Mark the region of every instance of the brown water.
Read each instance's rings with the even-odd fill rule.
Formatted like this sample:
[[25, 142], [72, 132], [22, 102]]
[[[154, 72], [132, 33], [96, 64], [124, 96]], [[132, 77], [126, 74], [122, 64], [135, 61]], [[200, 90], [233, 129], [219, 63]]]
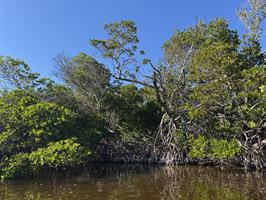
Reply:
[[261, 173], [245, 173], [241, 170], [223, 170], [211, 167], [189, 166], [163, 167], [143, 165], [126, 165], [118, 164], [114, 165], [108, 164], [93, 164], [85, 169], [60, 173], [45, 175], [42, 179], [14, 181], [0, 185], [0, 200], [78, 200], [80, 199], [85, 200], [126, 200], [130, 199], [149, 200], [221, 200], [253, 200], [266, 200], [266, 175]]

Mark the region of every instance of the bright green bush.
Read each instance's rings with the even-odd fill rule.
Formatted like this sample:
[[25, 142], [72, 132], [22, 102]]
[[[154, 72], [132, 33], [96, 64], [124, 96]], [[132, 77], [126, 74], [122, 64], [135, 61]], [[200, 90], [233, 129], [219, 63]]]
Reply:
[[237, 155], [240, 151], [240, 147], [235, 139], [233, 139], [229, 141], [222, 139], [215, 139], [217, 138], [208, 139], [204, 136], [199, 134], [198, 138], [192, 138], [190, 141], [191, 148], [190, 149], [189, 154], [191, 157], [202, 158], [208, 157], [212, 159], [228, 159], [232, 158]]
[[75, 116], [70, 110], [49, 102], [42, 102], [33, 96], [35, 93], [27, 93], [24, 91], [18, 90], [7, 93], [0, 98], [0, 125], [2, 130], [0, 130], [0, 156], [10, 156], [22, 152], [30, 152], [45, 145], [49, 142], [69, 137], [68, 131], [71, 126]]
[[86, 159], [91, 155], [91, 151], [89, 149], [82, 146], [78, 143], [76, 142], [76, 138], [69, 138], [71, 139], [62, 140], [57, 142], [53, 142], [49, 143], [47, 147], [41, 148], [29, 154], [28, 158], [31, 164], [35, 167], [40, 168], [44, 167], [55, 168], [62, 168], [73, 167], [81, 165], [85, 163], [86, 163]]
[[191, 157], [195, 157], [202, 158], [206, 157], [206, 153], [208, 145], [208, 139], [204, 136], [200, 134], [198, 137], [199, 138], [192, 138], [190, 141], [191, 148], [190, 149], [189, 154]]
[[[43, 101], [36, 97], [37, 93], [29, 90], [14, 90], [4, 94], [0, 98], [0, 174], [3, 179], [31, 176], [39, 173], [42, 169], [51, 168], [63, 168], [79, 166], [86, 163], [91, 154], [88, 143], [95, 141], [96, 135], [101, 133], [97, 128], [96, 123], [100, 126], [104, 127], [98, 120], [91, 118], [84, 117], [78, 116], [69, 109], [51, 102]], [[80, 141], [84, 142], [81, 145]], [[101, 139], [97, 138], [97, 141]]]
[[234, 157], [240, 151], [240, 147], [237, 142], [236, 140], [226, 141], [228, 140], [218, 139], [211, 139], [210, 142], [210, 148], [209, 157], [215, 159], [229, 159]]
[[82, 146], [76, 142], [76, 138], [69, 138], [71, 139], [62, 140], [57, 142], [53, 142], [49, 143], [47, 147], [40, 148], [37, 150], [30, 153], [20, 153], [13, 156], [4, 160], [0, 165], [1, 169], [0, 171], [2, 179], [18, 178], [35, 175], [39, 173], [42, 170], [47, 168], [52, 169], [64, 168], [73, 167], [77, 167], [85, 164], [88, 158], [91, 154], [91, 151], [87, 148]]

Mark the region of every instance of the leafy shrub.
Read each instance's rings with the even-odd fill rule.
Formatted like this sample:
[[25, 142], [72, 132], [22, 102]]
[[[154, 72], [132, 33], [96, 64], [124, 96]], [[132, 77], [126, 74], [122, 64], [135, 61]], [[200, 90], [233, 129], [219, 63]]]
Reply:
[[226, 141], [228, 140], [218, 139], [211, 139], [210, 142], [210, 150], [209, 157], [215, 159], [226, 159], [232, 158], [240, 151], [240, 147], [237, 142], [236, 140]]
[[29, 164], [28, 155], [29, 154], [23, 153], [19, 153], [14, 156], [7, 158], [6, 158], [1, 162], [0, 166], [0, 170], [1, 180], [4, 180], [14, 178], [31, 176], [34, 173]]
[[49, 143], [47, 147], [40, 148], [37, 150], [30, 153], [19, 153], [14, 156], [4, 160], [1, 164], [1, 178], [3, 179], [14, 178], [18, 178], [27, 176], [31, 176], [37, 174], [42, 170], [46, 168], [53, 169], [62, 168], [75, 167], [83, 165], [86, 163], [87, 159], [91, 154], [91, 152], [89, 149], [82, 146], [76, 142], [76, 138], [69, 138], [71, 139], [62, 140], [57, 142], [53, 142]]
[[232, 158], [237, 154], [240, 152], [240, 147], [237, 142], [237, 141], [233, 139], [229, 141], [222, 139], [215, 139], [217, 138], [208, 139], [204, 136], [199, 134], [198, 138], [192, 138], [190, 141], [191, 149], [190, 147], [189, 155], [192, 157], [196, 157], [201, 158], [208, 157], [214, 159], [228, 159]]
[[190, 141], [191, 149], [190, 147], [189, 155], [192, 157], [197, 157], [202, 158], [206, 157], [206, 151], [208, 150], [206, 150], [208, 146], [208, 142], [209, 142], [207, 138], [204, 136], [200, 134], [198, 137], [199, 138], [192, 138]]
[[34, 93], [30, 94], [25, 93], [25, 91], [18, 90], [7, 93], [0, 98], [0, 156], [9, 156], [21, 152], [29, 152], [45, 145], [49, 142], [64, 139], [69, 135], [67, 133], [75, 116], [70, 110], [56, 104], [48, 102], [42, 102], [34, 97]]

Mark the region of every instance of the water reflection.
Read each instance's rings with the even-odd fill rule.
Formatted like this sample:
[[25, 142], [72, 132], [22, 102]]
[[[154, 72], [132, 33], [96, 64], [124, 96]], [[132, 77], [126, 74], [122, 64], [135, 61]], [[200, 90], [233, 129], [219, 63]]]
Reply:
[[208, 167], [190, 166], [162, 167], [137, 164], [128, 165], [94, 164], [85, 169], [54, 174], [50, 173], [36, 180], [20, 181], [14, 181], [0, 185], [0, 199], [11, 200], [18, 200], [22, 199], [29, 200], [70, 200], [77, 199], [86, 200], [84, 199], [97, 200], [135, 199], [146, 200], [152, 199], [169, 200], [181, 200], [185, 199], [194, 200], [230, 200], [228, 199], [236, 200], [245, 199], [249, 200], [253, 199], [260, 200], [265, 199], [266, 193], [266, 178], [265, 174], [259, 173], [245, 173], [240, 170], [222, 170]]

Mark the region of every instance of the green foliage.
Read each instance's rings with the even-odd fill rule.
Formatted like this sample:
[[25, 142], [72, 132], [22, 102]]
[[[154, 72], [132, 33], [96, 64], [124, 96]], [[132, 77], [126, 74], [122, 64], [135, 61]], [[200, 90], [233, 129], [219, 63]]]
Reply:
[[176, 130], [174, 134], [173, 134], [177, 142], [177, 144], [176, 144], [179, 148], [183, 149], [187, 148], [190, 144], [191, 138], [190, 134], [189, 136], [181, 130]]
[[115, 113], [117, 119], [114, 123], [119, 125], [117, 131], [119, 131], [124, 141], [138, 141], [149, 138], [153, 135], [160, 121], [162, 115], [161, 110], [157, 103], [154, 100], [150, 92], [147, 88], [139, 89], [133, 85], [126, 85], [118, 88], [116, 93], [110, 94], [106, 102], [109, 106], [109, 110]]
[[63, 140], [56, 142], [52, 142], [47, 145], [47, 147], [39, 148], [38, 150], [31, 152], [28, 156], [29, 161], [33, 164], [34, 167], [40, 168], [44, 167], [55, 168], [62, 168], [79, 166], [83, 164], [85, 164], [87, 158], [90, 156], [91, 152], [90, 150], [82, 146], [78, 143], [76, 138], [71, 138], [69, 139]]
[[199, 138], [192, 138], [190, 141], [191, 147], [189, 153], [190, 156], [193, 157], [203, 158], [206, 157], [206, 153], [209, 141], [204, 136], [200, 134], [198, 137]]
[[50, 85], [46, 87], [39, 93], [38, 94], [39, 99], [42, 101], [44, 101], [54, 103], [60, 106], [62, 106], [69, 109], [73, 111], [76, 111], [81, 110], [79, 104], [79, 102], [76, 96], [73, 91], [68, 87], [64, 85], [54, 84], [50, 84]]
[[192, 45], [195, 52], [199, 49], [220, 43], [227, 44], [233, 48], [237, 48], [240, 43], [238, 37], [237, 32], [229, 29], [228, 22], [223, 18], [217, 18], [208, 24], [204, 24], [202, 21], [198, 21], [198, 22], [194, 27], [190, 27], [182, 31], [176, 31], [170, 39], [164, 43], [164, 49], [165, 57], [168, 63], [177, 70], [180, 68], [175, 66], [182, 66], [183, 63], [187, 56], [188, 52]]
[[0, 168], [0, 173], [2, 182], [4, 180], [21, 177], [27, 177], [32, 176], [34, 172], [29, 165], [28, 156], [26, 153], [19, 153], [15, 155], [15, 156], [7, 158], [1, 161]]
[[200, 158], [204, 158], [208, 157], [212, 159], [219, 159], [217, 160], [223, 159], [227, 159], [234, 158], [240, 151], [240, 147], [236, 140], [234, 139], [233, 139], [229, 141], [222, 139], [215, 139], [217, 138], [208, 139], [204, 136], [201, 134], [196, 138], [193, 137], [190, 141], [190, 145], [191, 145], [190, 149], [189, 154], [192, 157]]
[[21, 152], [29, 152], [45, 144], [50, 141], [56, 140], [67, 137], [68, 129], [72, 122], [74, 115], [70, 110], [52, 103], [46, 102], [41, 102], [33, 96], [31, 96], [23, 91], [19, 90], [16, 90], [3, 95], [0, 101], [0, 110], [1, 122], [0, 122], [2, 130], [0, 133], [0, 155], [10, 155]]
[[[236, 110], [239, 117], [239, 121], [234, 123], [234, 127], [235, 126], [243, 127], [243, 131], [247, 131], [251, 129], [259, 131], [258, 132], [263, 131], [264, 126], [263, 122], [266, 117], [266, 92], [265, 88], [266, 78], [266, 66], [265, 65], [258, 67], [253, 67], [249, 69], [243, 70], [242, 75], [241, 86], [241, 90], [237, 97], [237, 101], [239, 102], [239, 106]], [[256, 131], [251, 134], [253, 135], [257, 134]], [[266, 138], [262, 134], [262, 138]]]
[[95, 59], [84, 53], [80, 53], [80, 54], [72, 58], [65, 57], [64, 55], [58, 55], [55, 59], [57, 66], [57, 70], [55, 73], [59, 78], [63, 79], [69, 88], [71, 88], [72, 92], [75, 96], [77, 102], [78, 100], [79, 109], [84, 111], [91, 112], [98, 111], [98, 112], [102, 111], [103, 102], [107, 91], [109, 87], [110, 78], [110, 74], [108, 69], [102, 64], [96, 61]]
[[[15, 178], [35, 175], [41, 170], [47, 168], [56, 168], [75, 167], [84, 164], [91, 155], [91, 151], [88, 146], [96, 145], [102, 137], [104, 127], [103, 123], [99, 123], [100, 119], [95, 118], [91, 115], [89, 120], [88, 115], [78, 115], [69, 109], [52, 102], [44, 101], [40, 99], [45, 97], [38, 92], [31, 90], [14, 90], [6, 93], [1, 96], [0, 101], [0, 154], [1, 163], [0, 168], [2, 179]], [[43, 92], [48, 90], [43, 90]]]
[[99, 144], [100, 141], [109, 137], [110, 137], [110, 135], [108, 131], [108, 124], [104, 116], [98, 114], [92, 113], [81, 114], [79, 113], [75, 118], [72, 127], [69, 128], [70, 136], [75, 137], [76, 137], [78, 142], [84, 146], [88, 147], [93, 151], [96, 149]]
[[133, 56], [135, 51], [137, 47], [136, 44], [138, 43], [138, 39], [136, 35], [137, 30], [136, 26], [134, 22], [129, 20], [122, 20], [121, 22], [117, 23], [110, 23], [105, 25], [105, 29], [109, 35], [109, 39], [107, 40], [98, 40], [94, 39], [90, 41], [91, 45], [95, 47], [100, 50], [103, 56], [103, 57], [110, 58], [114, 58], [119, 55], [128, 54], [130, 58], [131, 57]]
[[85, 164], [87, 160], [91, 153], [91, 151], [77, 143], [75, 138], [69, 138], [71, 139], [62, 140], [58, 142], [51, 142], [45, 147], [40, 148], [30, 153], [20, 153], [5, 160], [1, 164], [1, 169], [0, 171], [2, 180], [12, 178], [18, 178], [35, 175], [39, 173], [43, 170], [48, 168], [49, 169], [65, 168], [74, 167], [80, 166]]
[[139, 41], [137, 35], [137, 28], [134, 22], [130, 20], [123, 20], [116, 23], [110, 23], [105, 25], [105, 29], [108, 35], [107, 39], [94, 39], [90, 40], [90, 45], [99, 51], [102, 57], [110, 61], [109, 66], [112, 70], [111, 69], [112, 76], [115, 80], [115, 83], [123, 84], [123, 81], [128, 81], [133, 83], [140, 84], [149, 85], [148, 81], [141, 81], [138, 77], [142, 63], [146, 64], [150, 63], [148, 58], [142, 58], [145, 54], [144, 50], [137, 51]]
[[14, 89], [28, 89], [37, 88], [41, 89], [44, 86], [50, 83], [50, 80], [46, 78], [39, 78], [39, 74], [37, 73], [33, 73], [28, 65], [24, 61], [17, 59], [12, 58], [8, 56], [0, 56], [0, 92], [7, 91]]
[[227, 159], [234, 158], [240, 151], [240, 147], [236, 140], [232, 139], [234, 140], [229, 141], [221, 139], [215, 139], [215, 138], [210, 140], [210, 148], [209, 157], [215, 159]]

